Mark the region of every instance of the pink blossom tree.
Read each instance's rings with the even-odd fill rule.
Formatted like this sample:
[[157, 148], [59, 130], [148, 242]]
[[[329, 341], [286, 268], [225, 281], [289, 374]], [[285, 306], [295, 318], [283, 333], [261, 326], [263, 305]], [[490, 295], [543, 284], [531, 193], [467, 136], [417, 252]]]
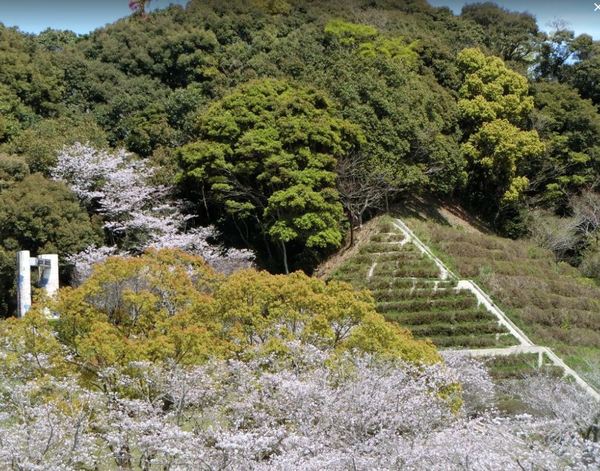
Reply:
[[228, 272], [251, 265], [255, 257], [250, 250], [228, 249], [208, 243], [217, 235], [213, 226], [187, 229], [188, 222], [194, 216], [183, 212], [182, 205], [171, 198], [172, 188], [150, 184], [150, 178], [158, 171], [122, 149], [114, 152], [95, 149], [89, 146], [78, 143], [62, 150], [59, 154], [57, 163], [52, 172], [53, 178], [65, 181], [88, 209], [102, 217], [109, 245], [104, 247], [90, 247], [69, 259], [75, 265], [75, 279], [80, 282], [88, 275], [93, 264], [115, 254], [139, 253], [149, 247], [162, 248], [177, 248], [203, 256], [216, 270]]
[[[411, 470], [495, 469], [596, 470], [600, 464], [600, 445], [582, 432], [580, 421], [588, 418], [575, 403], [579, 401], [597, 411], [599, 406], [584, 399], [585, 393], [552, 377], [540, 376], [530, 385], [535, 391], [552, 389], [555, 412], [544, 413], [543, 408], [529, 415], [507, 415], [490, 408], [475, 414], [468, 404], [456, 411], [450, 398], [442, 393], [460, 377], [464, 390], [479, 391], [480, 400], [494, 401], [488, 377], [477, 364], [452, 358], [446, 365], [421, 366], [385, 360], [367, 355], [349, 355], [327, 364], [328, 354], [313, 346], [290, 342], [287, 355], [254, 356], [253, 361], [216, 360], [191, 368], [166, 364], [132, 363], [127, 374], [116, 375], [112, 388], [92, 393], [74, 381], [44, 379], [38, 382], [2, 378], [0, 385], [0, 467], [20, 469], [70, 469], [78, 467], [113, 466], [122, 469], [219, 469], [288, 470], [404, 469]], [[539, 405], [539, 396], [523, 390], [522, 395]], [[555, 413], [564, 405], [575, 406], [574, 412]], [[115, 376], [115, 371], [108, 370], [104, 374]]]
[[136, 15], [142, 16], [146, 16], [146, 11], [147, 7], [151, 2], [151, 0], [129, 0], [128, 5], [131, 11]]

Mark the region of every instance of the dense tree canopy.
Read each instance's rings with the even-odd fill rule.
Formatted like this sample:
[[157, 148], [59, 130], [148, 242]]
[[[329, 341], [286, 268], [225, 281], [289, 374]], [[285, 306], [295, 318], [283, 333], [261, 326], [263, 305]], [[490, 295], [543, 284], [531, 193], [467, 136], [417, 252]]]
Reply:
[[[489, 2], [466, 5], [457, 17], [447, 8], [433, 8], [424, 1], [399, 2], [323, 1], [242, 1], [192, 0], [189, 4], [125, 18], [82, 37], [67, 31], [46, 30], [38, 35], [26, 35], [13, 28], [0, 27], [0, 152], [24, 160], [30, 171], [50, 175], [62, 146], [78, 142], [102, 149], [122, 147], [164, 168], [155, 172], [157, 182], [169, 186], [181, 171], [179, 196], [190, 197], [197, 203], [187, 227], [219, 222], [217, 238], [258, 250], [258, 262], [281, 271], [285, 266], [311, 268], [319, 259], [342, 243], [346, 230], [336, 189], [341, 189], [336, 161], [361, 162], [353, 181], [380, 186], [378, 195], [347, 220], [352, 224], [412, 194], [433, 194], [465, 202], [498, 230], [517, 222], [525, 233], [525, 207], [539, 204], [569, 216], [572, 196], [598, 182], [597, 144], [598, 98], [596, 74], [599, 46], [589, 35], [577, 35], [557, 23], [550, 33], [541, 33], [531, 14], [508, 11]], [[269, 124], [243, 124], [240, 135], [229, 135], [229, 123], [239, 127], [244, 114], [229, 117], [227, 107], [254, 107], [245, 93], [262, 86], [268, 88], [263, 104], [291, 101], [307, 142], [296, 142], [282, 131], [291, 115], [257, 114]], [[221, 152], [226, 163], [253, 162], [251, 166], [236, 165], [233, 172], [215, 166]], [[530, 143], [521, 151], [506, 142]], [[317, 161], [306, 162], [305, 146]], [[5, 177], [3, 189], [16, 179]], [[532, 131], [538, 132], [541, 147]]]
[[491, 2], [473, 3], [464, 6], [461, 12], [461, 17], [473, 21], [481, 26], [485, 31], [484, 44], [493, 55], [498, 56], [506, 61], [523, 62], [532, 61], [538, 37], [538, 27], [535, 17], [528, 13], [511, 12]]
[[595, 182], [597, 178], [600, 161], [600, 117], [595, 106], [588, 100], [582, 99], [574, 89], [565, 84], [553, 83], [540, 83], [533, 89], [536, 107], [533, 117], [535, 127], [546, 144], [546, 153], [530, 167], [527, 173], [533, 179], [534, 189], [540, 192], [545, 200], [559, 205], [564, 208], [566, 198], [573, 192]]
[[313, 73], [322, 79], [323, 85], [341, 105], [341, 113], [346, 119], [361, 125], [367, 140], [362, 150], [369, 160], [369, 174], [380, 176], [396, 192], [431, 190], [440, 193], [450, 193], [462, 180], [464, 163], [459, 153], [456, 139], [457, 127], [457, 114], [456, 103], [448, 91], [439, 86], [431, 76], [423, 76], [417, 73], [412, 60], [406, 61], [406, 54], [398, 58], [384, 55], [362, 56], [344, 46], [329, 45], [330, 65]]
[[461, 148], [468, 162], [468, 199], [473, 206], [494, 220], [495, 227], [501, 230], [506, 218], [514, 217], [513, 212], [505, 212], [509, 208], [517, 208], [530, 182], [522, 170], [541, 157], [545, 148], [536, 130], [528, 131], [522, 128], [526, 126], [534, 104], [526, 78], [509, 69], [500, 58], [485, 56], [479, 49], [465, 49], [458, 56], [458, 66], [463, 75], [463, 83], [459, 90], [460, 99], [458, 104], [466, 139]]
[[334, 282], [328, 284], [298, 272], [291, 275], [271, 275], [265, 272], [240, 271], [226, 278], [216, 274], [201, 258], [173, 250], [151, 251], [140, 257], [114, 257], [97, 266], [92, 276], [77, 288], [62, 290], [60, 299], [51, 307], [60, 317], [56, 324], [59, 339], [73, 352], [84, 374], [97, 373], [104, 368], [126, 366], [133, 361], [173, 362], [183, 365], [197, 364], [216, 356], [245, 358], [255, 346], [265, 353], [286, 353], [285, 342], [301, 341], [332, 352], [354, 350], [404, 358], [411, 361], [429, 363], [440, 360], [432, 344], [414, 340], [409, 332], [387, 322], [375, 310], [373, 298], [366, 292], [354, 291], [350, 285]]
[[87, 243], [94, 241], [97, 236], [90, 223], [88, 216], [68, 189], [63, 184], [46, 180], [40, 174], [33, 174], [25, 178], [0, 195], [0, 232], [4, 247], [15, 249], [21, 246], [24, 250], [43, 251], [50, 253], [68, 254], [73, 247], [82, 247]]
[[281, 251], [285, 269], [288, 272], [288, 244], [318, 252], [339, 247], [343, 238], [341, 229], [342, 209], [335, 186], [335, 171], [336, 159], [351, 151], [363, 140], [359, 128], [346, 121], [335, 117], [330, 100], [322, 94], [309, 89], [296, 87], [283, 81], [263, 80], [243, 86], [210, 107], [199, 116], [198, 131], [199, 140], [183, 147], [180, 153], [180, 159], [183, 170], [182, 179], [189, 181], [195, 193], [202, 196], [209, 195], [205, 204], [210, 204], [229, 218], [238, 229], [242, 238], [249, 241], [258, 236], [268, 238], [266, 243]]
[[[465, 6], [460, 16], [421, 0], [190, 0], [187, 4], [149, 13], [147, 0], [130, 0], [132, 15], [83, 36], [51, 29], [34, 36], [0, 25], [0, 314], [12, 314], [15, 251], [59, 252], [65, 285], [55, 299], [38, 298], [25, 318], [0, 321], [0, 466], [21, 469], [177, 469], [190, 463], [209, 469], [596, 469], [600, 460], [598, 407], [574, 385], [536, 374], [494, 393], [494, 383], [481, 365], [451, 352], [442, 352], [379, 315], [372, 294], [335, 281], [326, 282], [299, 272], [283, 275], [267, 273], [311, 268], [344, 243], [346, 231], [381, 210], [416, 196], [448, 198], [465, 204], [494, 229], [515, 237], [529, 229], [528, 207], [543, 207], [546, 220], [560, 227], [556, 253], [600, 279], [599, 43], [587, 35], [577, 36], [559, 25], [549, 33], [540, 32], [533, 17], [483, 2]], [[441, 330], [455, 330], [455, 305], [472, 305], [447, 283], [434, 282], [433, 293], [453, 290], [450, 298], [438, 298], [452, 322], [438, 324]], [[387, 261], [380, 248], [405, 242], [393, 234], [383, 234], [367, 248], [396, 275], [405, 259]], [[511, 415], [508, 410], [485, 409], [499, 399], [515, 401], [533, 415]], [[423, 298], [397, 302], [398, 314], [430, 303]], [[408, 279], [410, 296], [424, 293], [416, 279]], [[472, 323], [497, 332], [496, 320]], [[469, 317], [484, 313], [473, 302]], [[381, 293], [396, 282], [382, 281]]]
[[529, 161], [538, 159], [542, 155], [544, 148], [535, 131], [523, 131], [506, 120], [494, 120], [481, 126], [479, 130], [470, 136], [468, 141], [463, 146], [463, 150], [469, 162], [470, 168], [470, 188], [478, 188], [477, 193], [470, 196], [484, 200], [488, 199], [503, 204], [517, 202], [526, 189], [529, 183], [527, 177], [519, 174], [518, 169], [528, 165]]
[[523, 125], [533, 108], [533, 98], [528, 95], [528, 84], [526, 78], [508, 68], [500, 58], [491, 56], [487, 56], [477, 49], [466, 49], [461, 51], [457, 58], [459, 70], [463, 75], [463, 82], [459, 90], [460, 99], [459, 104], [460, 114], [467, 131], [472, 127], [476, 128], [483, 123], [499, 119], [505, 119], [516, 125]]

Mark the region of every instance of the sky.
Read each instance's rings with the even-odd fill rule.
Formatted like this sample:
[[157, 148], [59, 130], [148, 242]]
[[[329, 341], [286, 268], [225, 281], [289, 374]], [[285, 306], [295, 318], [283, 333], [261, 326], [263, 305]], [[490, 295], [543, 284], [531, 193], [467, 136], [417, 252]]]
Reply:
[[[130, 14], [127, 0], [0, 0], [0, 22], [7, 26], [18, 26], [21, 31], [32, 33], [38, 33], [50, 27], [54, 29], [66, 29], [81, 34], [89, 32]], [[187, 0], [152, 0], [150, 9], [163, 8], [171, 4], [186, 4]]]
[[[49, 27], [56, 29], [67, 29], [83, 34], [103, 26], [129, 14], [128, 0], [0, 0], [0, 21], [7, 26], [17, 26], [24, 32], [37, 33]], [[548, 23], [558, 18], [567, 21], [577, 34], [586, 33], [591, 35], [596, 39], [600, 39], [600, 0], [498, 0], [494, 2], [511, 10], [528, 11], [537, 17], [541, 30], [548, 30]], [[465, 3], [473, 3], [473, 0], [428, 0], [433, 6], [449, 6], [457, 15]], [[153, 0], [151, 4], [152, 8], [163, 8], [172, 3], [185, 4], [187, 0]]]
[[[549, 30], [549, 23], [556, 19], [561, 19], [566, 21], [576, 34], [587, 33], [595, 39], [600, 39], [600, 0], [532, 0], [526, 1], [520, 0], [499, 0], [493, 2], [507, 9], [517, 11], [527, 11], [537, 18], [538, 26], [545, 31]], [[458, 15], [463, 5], [477, 2], [472, 0], [467, 1], [459, 0], [428, 0], [431, 5], [438, 6], [448, 6]], [[482, 2], [486, 0], [478, 0]]]

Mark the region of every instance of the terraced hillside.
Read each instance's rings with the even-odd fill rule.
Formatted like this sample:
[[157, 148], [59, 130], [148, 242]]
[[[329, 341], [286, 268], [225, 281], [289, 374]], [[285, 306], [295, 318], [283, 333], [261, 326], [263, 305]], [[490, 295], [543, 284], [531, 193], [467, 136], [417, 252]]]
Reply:
[[392, 220], [386, 217], [381, 219], [369, 241], [361, 245], [358, 253], [344, 262], [331, 274], [332, 278], [348, 281], [358, 288], [370, 288], [377, 302], [378, 310], [388, 319], [410, 329], [417, 338], [430, 338], [438, 347], [451, 348], [486, 348], [516, 345], [517, 341], [498, 321], [496, 317], [479, 304], [477, 298], [469, 291], [458, 289], [456, 279], [422, 252]]
[[591, 280], [585, 278], [574, 268], [564, 263], [556, 263], [551, 252], [540, 248], [526, 241], [514, 241], [467, 230], [461, 227], [440, 224], [415, 218], [403, 218], [413, 231], [453, 270], [460, 276], [473, 279], [485, 289], [502, 309], [536, 344], [550, 347], [569, 365], [596, 387], [600, 387], [600, 378], [589, 375], [600, 366], [600, 287]]

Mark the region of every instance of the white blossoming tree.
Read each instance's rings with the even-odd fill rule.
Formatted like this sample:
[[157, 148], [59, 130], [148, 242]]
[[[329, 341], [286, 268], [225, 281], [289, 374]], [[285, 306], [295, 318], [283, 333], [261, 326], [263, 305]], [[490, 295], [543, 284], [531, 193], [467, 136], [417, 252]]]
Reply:
[[71, 257], [69, 261], [75, 266], [75, 281], [80, 282], [88, 276], [93, 265], [111, 255], [140, 252], [149, 247], [162, 248], [177, 248], [200, 255], [218, 271], [229, 272], [251, 265], [254, 257], [250, 250], [227, 249], [208, 243], [216, 234], [213, 226], [187, 229], [187, 223], [192, 216], [183, 213], [181, 206], [170, 198], [172, 187], [152, 185], [149, 180], [156, 170], [124, 150], [109, 152], [78, 143], [62, 150], [59, 154], [57, 163], [52, 172], [53, 178], [65, 181], [88, 209], [102, 217], [109, 245], [100, 247], [91, 247]]
[[[596, 470], [600, 464], [600, 445], [581, 431], [581, 415], [574, 413], [544, 413], [541, 409], [529, 415], [506, 416], [492, 409], [475, 414], [467, 413], [468, 404], [456, 411], [442, 391], [459, 377], [464, 390], [479, 391], [490, 404], [493, 398], [489, 379], [480, 365], [453, 359], [446, 365], [418, 366], [397, 361], [385, 361], [369, 355], [346, 356], [333, 364], [326, 362], [328, 355], [316, 347], [294, 343], [287, 356], [259, 356], [250, 362], [216, 360], [191, 368], [135, 362], [113, 390], [90, 392], [75, 382], [55, 379], [39, 382], [1, 378], [0, 397], [0, 467], [18, 469], [74, 469], [112, 466], [122, 469], [185, 469], [318, 470], [387, 469], [480, 470], [495, 469]], [[579, 403], [597, 410], [598, 404], [590, 403], [583, 392], [569, 386], [556, 387], [557, 378], [537, 376], [530, 389], [521, 390], [523, 398], [537, 404], [545, 391], [552, 391], [553, 410]]]

